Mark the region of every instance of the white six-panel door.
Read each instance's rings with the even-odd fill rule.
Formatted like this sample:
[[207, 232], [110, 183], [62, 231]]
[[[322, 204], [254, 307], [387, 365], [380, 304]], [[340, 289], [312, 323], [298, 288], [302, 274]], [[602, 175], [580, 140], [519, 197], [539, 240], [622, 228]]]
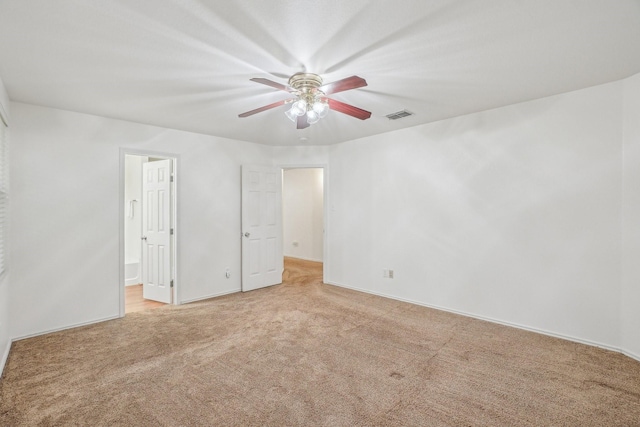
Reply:
[[171, 168], [172, 160], [166, 160], [143, 163], [143, 176], [142, 191], [143, 195], [142, 212], [142, 266], [143, 298], [171, 304]]
[[282, 283], [283, 258], [282, 237], [282, 174], [279, 168], [261, 166], [243, 165], [242, 171], [242, 292]]

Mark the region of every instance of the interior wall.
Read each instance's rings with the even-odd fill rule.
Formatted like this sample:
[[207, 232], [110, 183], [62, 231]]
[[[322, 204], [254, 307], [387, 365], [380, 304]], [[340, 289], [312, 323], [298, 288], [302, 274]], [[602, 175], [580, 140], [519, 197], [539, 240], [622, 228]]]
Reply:
[[[118, 316], [119, 147], [178, 155], [179, 217], [179, 297], [182, 302], [240, 290], [240, 164], [247, 163], [286, 165], [327, 164], [328, 216], [326, 240], [329, 270], [324, 278], [337, 284], [612, 347], [621, 346], [638, 355], [638, 303], [637, 238], [633, 218], [637, 218], [637, 147], [638, 75], [628, 80], [331, 146], [271, 147], [12, 102], [11, 201], [9, 215], [15, 219], [10, 230], [12, 283], [4, 302], [10, 301], [11, 337], [16, 338]], [[382, 279], [382, 269], [394, 269], [395, 279]], [[231, 279], [224, 279], [224, 268], [231, 267]]]
[[[328, 282], [580, 340], [615, 347], [619, 346], [620, 273], [622, 81], [596, 87], [339, 144], [331, 147], [330, 239]], [[394, 269], [394, 279], [383, 278], [383, 269]]]
[[284, 255], [319, 262], [323, 262], [323, 236], [324, 232], [323, 213], [323, 176], [324, 172], [322, 168], [300, 168], [283, 170], [283, 235]]
[[9, 120], [10, 110], [9, 102], [10, 103], [9, 97], [1, 78], [0, 79], [0, 115], [4, 118], [7, 124]]
[[9, 325], [9, 287], [8, 283], [9, 281], [7, 272], [0, 277], [0, 376], [1, 376], [6, 360], [8, 356], [11, 344], [11, 337]]
[[[19, 103], [12, 103], [12, 142], [11, 159], [12, 201], [10, 213], [15, 220], [12, 229], [12, 286], [10, 292], [11, 337], [18, 338], [119, 316], [120, 220], [120, 148], [178, 156], [178, 221], [177, 226], [178, 248], [178, 298], [181, 303], [240, 290], [240, 165], [244, 163], [262, 163], [271, 158], [271, 149], [263, 145], [162, 128]], [[231, 278], [225, 278], [225, 267], [231, 270]]]
[[[5, 229], [5, 271], [0, 276], [0, 375], [1, 375], [6, 359], [8, 355], [11, 343], [11, 339], [9, 324], [9, 280], [10, 272], [11, 268], [10, 263], [10, 237], [7, 229]], [[9, 124], [9, 103], [7, 94], [2, 80], [0, 79], [0, 116]], [[9, 135], [9, 129], [5, 129], [6, 135]], [[7, 219], [10, 223], [10, 214]], [[3, 123], [0, 122], [0, 126], [4, 126]], [[11, 198], [8, 202], [11, 203]], [[9, 161], [9, 168], [11, 166]]]
[[[317, 167], [321, 166], [325, 167], [328, 163], [331, 146], [321, 145], [322, 146], [310, 145], [305, 145], [301, 146], [276, 146], [272, 147], [272, 154], [275, 164], [285, 168]], [[316, 126], [323, 123], [321, 120]], [[329, 183], [325, 182], [325, 187]]]
[[623, 226], [622, 230], [623, 246], [622, 273], [621, 313], [621, 325], [622, 347], [635, 358], [640, 359], [640, 195], [640, 73], [624, 81], [624, 116], [623, 149]]

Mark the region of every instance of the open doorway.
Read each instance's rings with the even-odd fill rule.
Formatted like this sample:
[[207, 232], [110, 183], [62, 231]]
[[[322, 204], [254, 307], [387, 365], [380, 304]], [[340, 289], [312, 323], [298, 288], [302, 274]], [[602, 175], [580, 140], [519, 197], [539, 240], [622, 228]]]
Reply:
[[175, 294], [175, 202], [176, 198], [175, 175], [176, 159], [171, 157], [128, 153], [121, 154], [121, 216], [121, 290], [120, 315], [159, 307], [176, 301]]
[[282, 201], [283, 207], [283, 252], [285, 263], [300, 260], [311, 262], [310, 266], [324, 263], [325, 259], [325, 187], [324, 183], [326, 170], [322, 167], [283, 167]]

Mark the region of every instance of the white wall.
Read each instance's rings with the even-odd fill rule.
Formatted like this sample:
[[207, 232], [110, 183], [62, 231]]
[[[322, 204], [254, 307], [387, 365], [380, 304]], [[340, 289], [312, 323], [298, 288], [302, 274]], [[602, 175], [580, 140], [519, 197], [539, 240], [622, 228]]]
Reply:
[[324, 167], [328, 164], [331, 146], [321, 146], [305, 145], [303, 146], [276, 146], [272, 148], [272, 153], [275, 164], [284, 168], [305, 167]]
[[283, 176], [283, 235], [284, 255], [314, 261], [323, 262], [323, 174], [323, 168], [284, 169]]
[[[640, 349], [639, 278], [640, 232], [637, 219], [640, 214], [639, 135], [637, 120], [640, 100], [639, 76], [623, 81], [327, 147], [270, 147], [17, 103], [12, 103], [12, 233], [10, 302], [11, 336], [17, 338], [118, 315], [119, 147], [178, 155], [180, 300], [185, 301], [240, 290], [240, 164], [270, 162], [282, 166], [327, 165], [328, 218], [325, 240], [329, 253], [326, 278], [329, 282], [612, 347], [621, 347], [638, 356]], [[395, 269], [395, 279], [382, 279], [383, 268]], [[231, 267], [232, 279], [224, 279], [224, 268]]]
[[623, 244], [621, 307], [621, 325], [622, 347], [630, 354], [636, 358], [640, 359], [640, 73], [624, 81], [624, 116], [623, 149], [623, 226], [622, 230]]
[[[11, 215], [15, 219], [12, 230], [12, 286], [10, 292], [11, 336], [16, 338], [114, 317], [119, 315], [119, 230], [120, 212], [119, 175], [120, 147], [178, 156], [178, 288], [180, 301], [188, 301], [240, 290], [240, 164], [245, 163], [261, 163], [272, 156], [269, 147], [238, 141], [167, 129], [12, 102], [12, 194]], [[226, 280], [224, 272], [229, 266], [232, 278]]]
[[[10, 258], [9, 250], [10, 246], [10, 236], [5, 232], [5, 272], [0, 277], [0, 374], [1, 376], [11, 343], [9, 323], [9, 277], [11, 273]], [[0, 119], [4, 119], [9, 124], [9, 99], [2, 80], [0, 78]], [[4, 125], [0, 120], [0, 127]], [[8, 129], [5, 130], [8, 136]], [[9, 203], [12, 201], [9, 198]]]
[[[327, 281], [363, 290], [609, 346], [619, 347], [620, 269], [622, 81], [331, 146], [329, 271]], [[382, 269], [395, 269], [395, 279], [382, 279]]]
[[0, 115], [5, 119], [5, 123], [9, 121], [10, 109], [9, 103], [10, 103], [9, 97], [5, 87], [1, 79], [0, 80]]

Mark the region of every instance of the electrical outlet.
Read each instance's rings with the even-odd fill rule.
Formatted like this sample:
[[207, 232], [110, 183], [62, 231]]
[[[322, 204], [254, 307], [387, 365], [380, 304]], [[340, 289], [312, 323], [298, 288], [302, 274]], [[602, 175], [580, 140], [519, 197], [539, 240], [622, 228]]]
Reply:
[[388, 272], [388, 277], [391, 279], [395, 278], [394, 277], [394, 271], [390, 269]]
[[294, 247], [298, 247], [299, 246], [299, 242], [297, 241], [293, 241], [292, 244]]
[[231, 277], [230, 269], [228, 267], [225, 271], [225, 276], [227, 279]]

